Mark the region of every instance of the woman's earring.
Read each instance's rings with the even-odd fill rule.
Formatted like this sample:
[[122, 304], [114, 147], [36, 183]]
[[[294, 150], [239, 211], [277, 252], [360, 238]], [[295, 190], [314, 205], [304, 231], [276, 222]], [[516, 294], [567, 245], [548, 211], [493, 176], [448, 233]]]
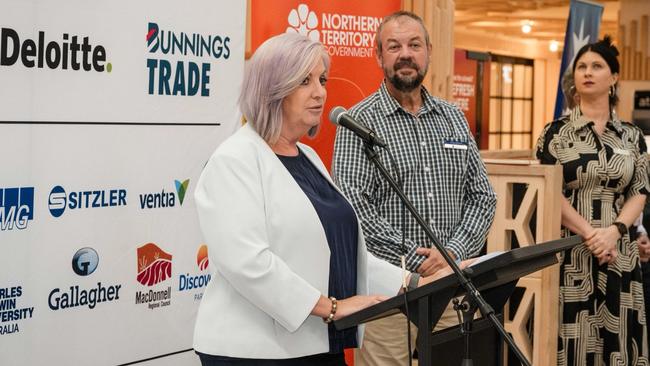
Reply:
[[615, 95], [616, 91], [615, 86], [613, 85], [611, 85], [609, 91], [609, 95], [611, 96]]

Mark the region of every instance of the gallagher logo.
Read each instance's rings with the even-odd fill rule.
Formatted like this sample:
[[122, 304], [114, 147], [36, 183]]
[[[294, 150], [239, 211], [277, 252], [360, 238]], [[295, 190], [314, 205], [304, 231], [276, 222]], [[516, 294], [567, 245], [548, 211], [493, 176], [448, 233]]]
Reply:
[[55, 186], [51, 191], [48, 198], [48, 207], [52, 216], [59, 217], [65, 212], [66, 208], [73, 209], [84, 209], [106, 207], [127, 206], [126, 196], [128, 192], [124, 189], [97, 190], [79, 191], [74, 191], [67, 194], [65, 190], [62, 186]]
[[80, 276], [87, 276], [93, 273], [96, 269], [99, 263], [99, 257], [97, 253], [93, 248], [86, 247], [77, 251], [73, 257], [72, 262], [72, 268], [75, 273]]
[[177, 199], [181, 206], [182, 206], [189, 184], [190, 180], [188, 179], [183, 181], [175, 180], [176, 194], [172, 191], [166, 192], [164, 188], [160, 192], [140, 194], [139, 199], [141, 209], [151, 209], [158, 208], [175, 207]]
[[58, 40], [52, 40], [47, 37], [44, 31], [38, 31], [38, 39], [22, 38], [15, 29], [7, 28], [0, 28], [0, 66], [13, 66], [19, 59], [24, 67], [31, 68], [37, 67], [41, 69], [45, 67], [52, 69], [95, 71], [111, 73], [113, 65], [107, 61], [106, 49], [101, 45], [93, 45], [88, 36], [80, 36], [63, 33]]
[[[203, 288], [211, 281], [211, 274], [191, 274], [187, 273], [185, 274], [181, 274], [179, 278], [179, 285], [178, 290], [179, 292], [189, 290]], [[208, 249], [206, 245], [202, 245], [199, 249], [197, 255], [197, 265], [199, 271], [205, 271], [208, 267], [209, 263], [208, 254]], [[200, 300], [203, 294], [202, 292], [194, 295], [194, 300]]]
[[27, 228], [28, 222], [33, 220], [34, 194], [34, 187], [21, 187], [17, 188], [0, 188], [0, 231], [12, 230], [14, 227], [21, 230]]
[[[207, 35], [196, 33], [190, 33], [161, 29], [157, 23], [149, 22], [147, 28], [146, 43], [149, 56], [146, 63], [148, 70], [148, 95], [196, 96], [209, 97], [210, 93], [210, 80], [211, 60], [227, 60], [230, 55], [230, 47], [231, 37], [224, 35]], [[207, 62], [195, 62], [196, 58], [207, 60]], [[173, 57], [174, 61], [170, 61]]]
[[[137, 281], [141, 284], [149, 287], [153, 286], [170, 278], [172, 273], [172, 255], [165, 252], [153, 243], [147, 243], [137, 249]], [[150, 309], [153, 309], [166, 306], [171, 304], [171, 285], [164, 289], [155, 291], [154, 288], [144, 292], [140, 291], [136, 292], [135, 299], [135, 304], [147, 304]]]
[[21, 307], [18, 302], [24, 293], [23, 287], [19, 285], [15, 286], [9, 287], [0, 287], [0, 336], [7, 335], [20, 332], [19, 322], [25, 319], [31, 319], [34, 312], [34, 307]]
[[[119, 300], [119, 293], [122, 286], [120, 284], [105, 286], [99, 281], [95, 286], [88, 288], [83, 288], [78, 285], [71, 285], [65, 292], [58, 288], [53, 289], [48, 296], [48, 304], [50, 309], [54, 311], [77, 307], [86, 307], [91, 310], [101, 303]], [[99, 257], [96, 251], [92, 248], [88, 247], [80, 248], [73, 256], [72, 261], [72, 268], [75, 273], [80, 276], [88, 276], [95, 272], [99, 263]]]
[[374, 57], [375, 35], [382, 18], [377, 17], [331, 13], [322, 13], [319, 19], [315, 12], [310, 10], [307, 4], [299, 4], [297, 8], [290, 11], [287, 18], [288, 24], [287, 33], [298, 33], [306, 36], [315, 41], [320, 41], [325, 47], [331, 56], [354, 57], [368, 58]]

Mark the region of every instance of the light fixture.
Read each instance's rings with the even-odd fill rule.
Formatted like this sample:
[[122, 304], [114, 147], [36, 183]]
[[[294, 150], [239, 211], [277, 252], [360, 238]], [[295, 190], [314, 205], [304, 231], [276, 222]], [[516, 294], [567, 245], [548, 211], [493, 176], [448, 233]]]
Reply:
[[529, 34], [531, 32], [532, 28], [532, 22], [530, 21], [524, 21], [521, 27], [521, 31], [525, 34]]
[[549, 50], [552, 52], [557, 52], [559, 48], [559, 42], [555, 40], [551, 40], [549, 44]]

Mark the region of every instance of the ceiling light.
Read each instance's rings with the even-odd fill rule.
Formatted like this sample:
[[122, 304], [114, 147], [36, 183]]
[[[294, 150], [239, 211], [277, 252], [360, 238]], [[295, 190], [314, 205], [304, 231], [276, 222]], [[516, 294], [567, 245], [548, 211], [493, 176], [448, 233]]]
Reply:
[[524, 34], [527, 34], [531, 32], [532, 28], [532, 23], [529, 21], [527, 21], [523, 23], [521, 29]]
[[552, 40], [549, 44], [549, 50], [552, 52], [557, 52], [559, 48], [559, 42], [555, 40]]

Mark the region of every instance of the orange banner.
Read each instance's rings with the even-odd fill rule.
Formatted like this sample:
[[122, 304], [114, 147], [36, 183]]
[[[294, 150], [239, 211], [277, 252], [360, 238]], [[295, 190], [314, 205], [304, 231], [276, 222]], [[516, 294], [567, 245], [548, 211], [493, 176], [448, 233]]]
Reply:
[[390, 0], [378, 1], [368, 0], [360, 1], [338, 0], [321, 1], [315, 0], [251, 0], [251, 42], [253, 51], [269, 37], [285, 32], [297, 32], [322, 41], [332, 59], [330, 74], [327, 86], [328, 95], [320, 131], [316, 138], [303, 141], [316, 149], [325, 164], [329, 167], [331, 163], [335, 126], [328, 121], [328, 114], [332, 107], [339, 106], [349, 108], [373, 92], [379, 87], [383, 74], [376, 60], [375, 49], [375, 33], [383, 17], [400, 9], [401, 0]]

